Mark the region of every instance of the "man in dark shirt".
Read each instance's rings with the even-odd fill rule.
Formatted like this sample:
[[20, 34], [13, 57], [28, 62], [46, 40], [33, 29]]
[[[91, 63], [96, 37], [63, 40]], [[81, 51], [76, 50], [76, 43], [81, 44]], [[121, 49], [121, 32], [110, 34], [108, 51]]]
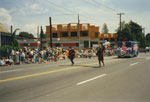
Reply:
[[72, 47], [68, 47], [71, 49], [69, 49], [69, 53], [68, 57], [72, 63], [72, 65], [74, 65], [74, 61], [73, 61], [75, 57], [75, 51]]
[[97, 50], [97, 55], [96, 53], [97, 57], [98, 55], [99, 67], [101, 67], [101, 61], [103, 64], [103, 66], [105, 66], [104, 61], [104, 47], [103, 49], [100, 45]]

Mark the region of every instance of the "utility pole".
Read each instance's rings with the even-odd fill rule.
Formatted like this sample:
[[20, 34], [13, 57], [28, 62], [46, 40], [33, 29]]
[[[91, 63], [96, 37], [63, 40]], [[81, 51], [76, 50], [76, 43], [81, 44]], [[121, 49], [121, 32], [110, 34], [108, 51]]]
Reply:
[[116, 14], [120, 16], [120, 27], [119, 32], [119, 36], [121, 36], [122, 28], [121, 19], [122, 15], [126, 14], [124, 13], [118, 13]]
[[52, 49], [52, 26], [51, 17], [49, 17], [50, 25], [50, 43], [49, 45]]
[[80, 52], [80, 24], [79, 13], [78, 15], [78, 22], [77, 27], [78, 39], [78, 49]]
[[118, 13], [117, 15], [121, 16], [120, 17], [120, 31], [122, 31], [121, 19], [122, 15], [126, 14], [124, 13]]
[[43, 30], [41, 25], [40, 39], [40, 51], [42, 51], [43, 45], [42, 36], [43, 38]]
[[37, 38], [39, 39], [40, 38], [39, 31], [39, 26], [37, 26]]

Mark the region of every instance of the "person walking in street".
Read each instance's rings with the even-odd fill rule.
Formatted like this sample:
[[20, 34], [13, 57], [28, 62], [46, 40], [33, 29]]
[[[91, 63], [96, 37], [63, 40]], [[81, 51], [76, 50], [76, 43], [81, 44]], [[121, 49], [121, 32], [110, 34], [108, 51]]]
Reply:
[[70, 49], [69, 50], [68, 57], [70, 60], [72, 64], [73, 65], [74, 65], [74, 61], [73, 61], [75, 57], [75, 52], [74, 48], [70, 47], [69, 46]]
[[98, 55], [99, 67], [101, 67], [101, 61], [103, 64], [103, 66], [105, 66], [104, 61], [104, 51], [100, 45], [97, 50], [97, 55], [96, 53], [97, 57]]

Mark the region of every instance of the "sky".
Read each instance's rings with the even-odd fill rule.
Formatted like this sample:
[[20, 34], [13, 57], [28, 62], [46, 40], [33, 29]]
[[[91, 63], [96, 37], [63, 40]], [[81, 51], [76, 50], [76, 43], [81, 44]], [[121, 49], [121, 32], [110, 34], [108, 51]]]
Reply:
[[36, 38], [37, 34], [37, 26], [42, 26], [44, 31], [46, 30], [45, 26], [49, 25], [49, 17], [52, 17], [52, 24], [61, 24], [76, 23], [78, 20], [78, 15], [79, 13], [80, 23], [90, 23], [91, 25], [95, 25], [100, 27], [100, 33], [102, 30], [103, 24], [106, 23], [108, 27], [109, 31], [109, 33], [115, 33], [115, 31], [119, 26], [119, 19], [120, 21], [119, 15], [116, 14], [119, 13], [124, 13], [124, 15], [122, 15], [122, 21], [124, 21], [127, 23], [132, 20], [140, 25], [144, 28], [145, 28], [145, 34], [150, 33], [150, 26], [149, 22], [150, 14], [150, 0], [0, 0], [0, 23], [4, 24], [10, 32], [10, 27], [12, 24], [14, 29], [18, 28], [20, 29], [18, 33], [22, 31], [28, 32], [33, 34]]

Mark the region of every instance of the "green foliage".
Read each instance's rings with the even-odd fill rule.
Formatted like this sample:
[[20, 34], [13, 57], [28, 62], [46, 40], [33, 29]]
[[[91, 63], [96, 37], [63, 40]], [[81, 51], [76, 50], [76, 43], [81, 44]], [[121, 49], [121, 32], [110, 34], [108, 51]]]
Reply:
[[139, 47], [141, 48], [145, 48], [148, 44], [146, 38], [142, 32], [142, 26], [141, 26], [138, 24], [132, 21], [131, 20], [128, 24], [127, 22], [121, 32], [118, 31], [117, 35], [118, 33], [118, 38], [116, 39], [120, 40], [127, 39], [125, 40], [135, 41], [139, 42]]
[[0, 47], [0, 58], [8, 56], [10, 56], [12, 49], [19, 50], [20, 48], [19, 44], [16, 38], [14, 36], [12, 39], [12, 43], [9, 45], [7, 45]]
[[47, 35], [45, 35], [43, 30], [41, 26], [40, 38], [42, 39], [43, 37], [45, 40], [46, 36]]
[[[124, 21], [122, 21], [121, 24], [122, 29], [124, 29], [126, 24], [126, 22]], [[119, 32], [120, 31], [120, 27], [119, 27], [114, 31]]]
[[141, 26], [138, 24], [132, 21], [129, 22], [131, 23], [129, 23], [132, 34], [135, 40], [140, 41], [140, 40], [144, 40], [143, 37], [144, 39], [144, 34], [142, 32], [142, 26]]
[[16, 38], [14, 36], [12, 39], [12, 43], [9, 45], [7, 45], [0, 47], [0, 58], [8, 56], [10, 56], [12, 49], [19, 50], [20, 48], [19, 44]]
[[18, 41], [14, 36], [12, 39], [11, 47], [14, 49], [17, 49], [17, 51], [20, 47]]
[[130, 30], [130, 25], [128, 24], [127, 23], [122, 31], [122, 33], [121, 33], [123, 38], [127, 38], [129, 40], [135, 40], [135, 38], [133, 34], [132, 33], [131, 28]]
[[27, 32], [20, 32], [18, 36], [24, 38], [29, 39], [33, 39], [34, 38], [33, 34], [31, 34]]
[[102, 31], [103, 34], [107, 34], [109, 31], [106, 23], [104, 23]]
[[146, 38], [149, 42], [150, 40], [150, 34], [149, 32], [146, 36]]
[[7, 45], [0, 47], [0, 58], [8, 56], [10, 56], [12, 50], [12, 46], [8, 45]]
[[146, 36], [147, 46], [150, 46], [150, 34], [149, 32]]

